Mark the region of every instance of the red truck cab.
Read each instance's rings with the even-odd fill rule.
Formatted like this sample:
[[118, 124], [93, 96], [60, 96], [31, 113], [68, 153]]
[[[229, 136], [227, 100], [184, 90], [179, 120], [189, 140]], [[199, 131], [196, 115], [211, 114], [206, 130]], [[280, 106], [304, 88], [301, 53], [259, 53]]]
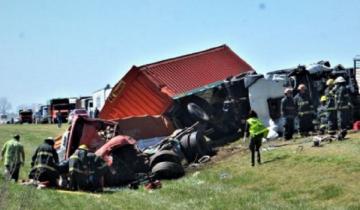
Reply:
[[62, 122], [67, 122], [67, 119], [70, 111], [70, 107], [69, 98], [56, 98], [58, 99], [54, 99], [50, 100], [48, 108], [49, 118], [50, 118], [50, 122], [55, 123], [57, 123], [57, 113], [60, 112], [61, 114], [61, 118]]

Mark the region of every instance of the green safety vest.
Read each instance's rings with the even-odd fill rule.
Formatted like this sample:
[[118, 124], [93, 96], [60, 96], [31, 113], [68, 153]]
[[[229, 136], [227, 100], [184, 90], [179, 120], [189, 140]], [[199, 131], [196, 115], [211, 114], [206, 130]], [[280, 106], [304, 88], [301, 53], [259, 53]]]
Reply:
[[19, 164], [24, 162], [24, 157], [25, 157], [24, 153], [24, 149], [22, 145], [17, 141], [15, 139], [11, 139], [4, 144], [1, 154], [4, 159], [4, 165], [14, 165]]
[[249, 118], [247, 121], [247, 122], [249, 126], [249, 132], [251, 137], [253, 137], [262, 134], [266, 137], [269, 131], [268, 128], [266, 128], [262, 122], [257, 118]]

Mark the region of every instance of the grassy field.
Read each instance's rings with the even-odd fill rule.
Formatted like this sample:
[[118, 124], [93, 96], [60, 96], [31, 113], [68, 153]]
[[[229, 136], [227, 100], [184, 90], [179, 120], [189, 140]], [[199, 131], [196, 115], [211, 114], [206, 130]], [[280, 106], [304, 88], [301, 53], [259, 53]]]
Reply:
[[[305, 139], [300, 139], [290, 143], [289, 145], [266, 150], [262, 153], [264, 164], [256, 167], [250, 167], [249, 153], [245, 151], [239, 140], [222, 149], [216, 157], [210, 162], [196, 170], [189, 171], [186, 176], [180, 179], [171, 181], [163, 181], [163, 188], [155, 191], [119, 189], [114, 192], [95, 194], [76, 192], [72, 193], [52, 190], [37, 190], [33, 188], [5, 182], [0, 178], [0, 209], [360, 209], [360, 183], [358, 179], [360, 175], [360, 134], [351, 134], [349, 140], [342, 142], [334, 142], [319, 148], [312, 147], [311, 143], [302, 143]], [[54, 126], [44, 125], [40, 126], [28, 125], [18, 125], [14, 126], [0, 126], [0, 142], [1, 146], [15, 132], [22, 134], [22, 142], [26, 149], [27, 163], [21, 173], [21, 178], [25, 178], [29, 170], [29, 161], [32, 152], [45, 136], [58, 136], [62, 131]], [[267, 144], [262, 148], [268, 148]]]

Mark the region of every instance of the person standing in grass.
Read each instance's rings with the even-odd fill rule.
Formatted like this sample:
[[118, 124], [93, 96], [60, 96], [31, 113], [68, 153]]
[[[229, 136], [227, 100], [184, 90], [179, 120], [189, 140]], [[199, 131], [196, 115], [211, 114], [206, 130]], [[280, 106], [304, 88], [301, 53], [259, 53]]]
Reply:
[[24, 149], [22, 144], [18, 141], [20, 141], [20, 135], [16, 134], [13, 138], [5, 143], [2, 149], [1, 156], [2, 159], [4, 159], [5, 171], [5, 176], [10, 179], [14, 179], [16, 183], [18, 181], [19, 173], [21, 165], [24, 165], [25, 157]]
[[294, 101], [296, 105], [299, 123], [299, 131], [301, 136], [308, 136], [309, 132], [313, 132], [314, 130], [314, 126], [312, 121], [313, 121], [315, 113], [314, 107], [310, 99], [310, 97], [307, 89], [305, 85], [301, 83], [298, 87], [298, 94], [294, 97]]
[[255, 152], [257, 152], [257, 160], [258, 164], [261, 164], [261, 161], [260, 148], [262, 144], [262, 138], [266, 137], [269, 131], [264, 125], [258, 118], [257, 114], [255, 111], [251, 110], [248, 117], [247, 122], [249, 128], [250, 140], [249, 148], [251, 152], [251, 156], [252, 166], [255, 166]]
[[345, 138], [348, 129], [351, 129], [352, 125], [352, 107], [350, 90], [349, 89], [346, 85], [346, 80], [342, 77], [340, 76], [336, 78], [334, 82], [336, 86], [335, 91], [335, 104], [337, 111], [337, 116], [338, 126], [341, 130], [340, 131], [339, 141]]
[[62, 117], [61, 112], [59, 109], [58, 112], [56, 114], [56, 119], [58, 128], [61, 128], [62, 122]]
[[284, 127], [284, 138], [285, 140], [289, 140], [292, 139], [294, 131], [294, 120], [297, 114], [296, 106], [294, 101], [292, 89], [290, 88], [286, 88], [284, 91], [284, 96], [281, 101], [281, 114], [285, 122]]

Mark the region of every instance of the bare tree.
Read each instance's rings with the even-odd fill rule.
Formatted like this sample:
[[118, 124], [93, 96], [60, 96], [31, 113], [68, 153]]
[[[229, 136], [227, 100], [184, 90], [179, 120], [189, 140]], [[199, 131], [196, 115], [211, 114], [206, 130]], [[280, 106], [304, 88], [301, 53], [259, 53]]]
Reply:
[[8, 110], [12, 109], [11, 108], [11, 104], [7, 99], [6, 97], [0, 97], [0, 114], [6, 114]]
[[17, 106], [17, 110], [28, 110], [30, 109], [34, 112], [38, 110], [41, 105], [42, 104], [34, 103], [30, 103], [28, 104], [21, 104]]

